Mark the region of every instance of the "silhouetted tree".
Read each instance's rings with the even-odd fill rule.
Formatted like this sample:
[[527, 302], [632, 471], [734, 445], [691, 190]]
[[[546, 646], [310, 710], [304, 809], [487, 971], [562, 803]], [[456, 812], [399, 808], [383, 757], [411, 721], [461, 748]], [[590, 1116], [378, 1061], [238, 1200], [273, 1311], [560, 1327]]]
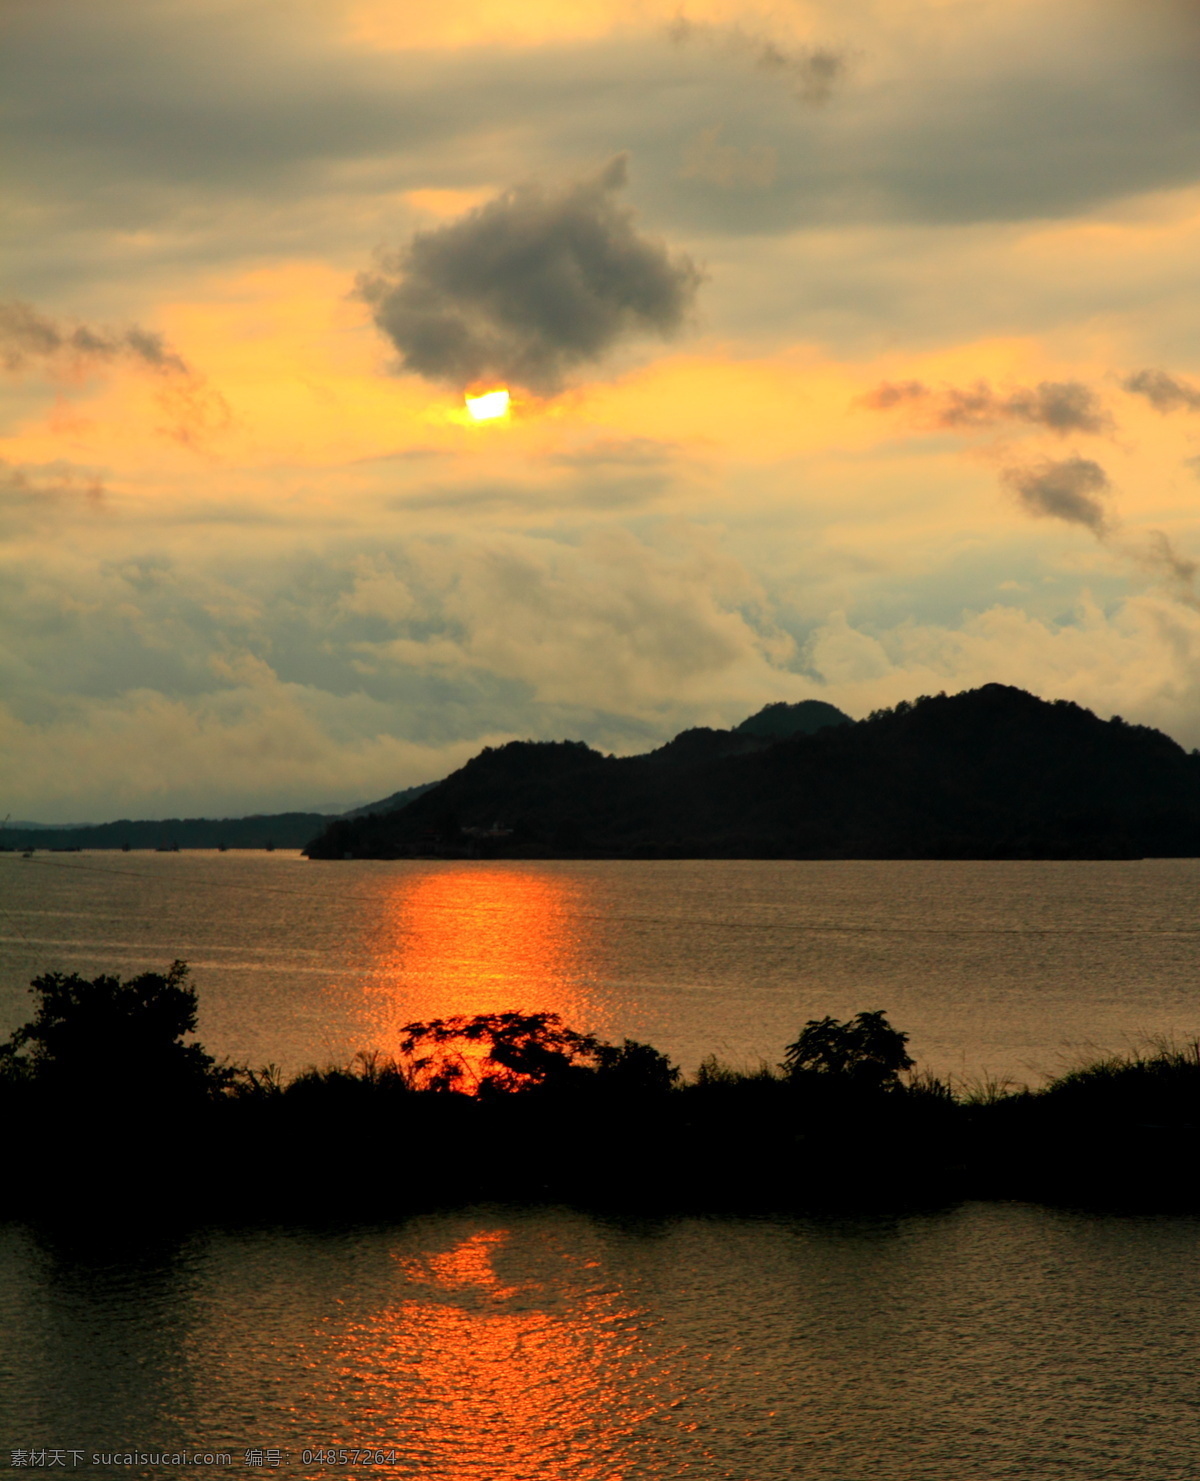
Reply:
[[808, 1021], [796, 1041], [786, 1048], [783, 1069], [794, 1082], [809, 1075], [829, 1076], [864, 1088], [889, 1089], [897, 1085], [900, 1072], [912, 1068], [914, 1062], [906, 1052], [908, 1035], [893, 1028], [882, 1011], [862, 1012], [844, 1023], [832, 1017]]
[[412, 1080], [422, 1088], [473, 1094], [591, 1086], [638, 1096], [666, 1092], [679, 1080], [679, 1070], [653, 1046], [626, 1039], [619, 1046], [567, 1027], [558, 1015], [546, 1012], [527, 1014], [509, 1011], [410, 1023], [402, 1029], [401, 1052], [408, 1059]]
[[184, 1036], [196, 1030], [196, 991], [187, 984], [188, 965], [177, 960], [165, 974], [148, 972], [122, 982], [118, 977], [102, 975], [88, 981], [77, 974], [47, 973], [34, 979], [30, 989], [38, 1001], [34, 1017], [0, 1046], [0, 1065], [6, 1078], [44, 1088], [60, 1095], [117, 1100], [170, 1097], [178, 1099], [201, 1098], [228, 1085], [234, 1071], [219, 1067], [198, 1043], [184, 1043]]
[[407, 1024], [402, 1030], [401, 1052], [410, 1058], [412, 1069], [421, 1087], [436, 1090], [461, 1090], [467, 1093], [518, 1090], [546, 1084], [560, 1078], [582, 1060], [594, 1054], [599, 1042], [594, 1037], [569, 1029], [557, 1014], [543, 1012], [530, 1014], [508, 1011], [499, 1013], [459, 1016]]

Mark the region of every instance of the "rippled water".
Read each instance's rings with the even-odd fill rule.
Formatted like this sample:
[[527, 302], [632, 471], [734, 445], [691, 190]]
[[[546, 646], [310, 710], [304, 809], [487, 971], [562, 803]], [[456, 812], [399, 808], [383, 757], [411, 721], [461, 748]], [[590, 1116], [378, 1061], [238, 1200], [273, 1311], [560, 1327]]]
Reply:
[[27, 982], [47, 969], [131, 972], [187, 958], [200, 994], [202, 1039], [218, 1055], [293, 1069], [395, 1044], [398, 1026], [413, 1018], [514, 1007], [557, 1010], [578, 1027], [651, 1040], [690, 1067], [713, 1050], [736, 1061], [775, 1060], [806, 1018], [882, 1007], [910, 1035], [916, 1056], [939, 1071], [1035, 1078], [1090, 1044], [1116, 1048], [1146, 1034], [1194, 1036], [1200, 1031], [1200, 861], [1048, 862], [701, 861], [544, 863], [310, 862], [290, 853], [0, 855], [0, 1034], [28, 1016]]
[[[111, 1229], [81, 1207], [71, 1230], [0, 1226], [0, 1442], [6, 1448], [58, 1451], [82, 1474], [165, 1476], [171, 1468], [89, 1461], [115, 1452], [224, 1453], [243, 1475], [247, 1448], [280, 1450], [282, 1468], [304, 1476], [393, 1473], [455, 1481], [664, 1481], [668, 1478], [1032, 1481], [1179, 1481], [1200, 1474], [1200, 1220], [1118, 1218], [984, 1204], [908, 1218], [608, 1221], [565, 1210], [486, 1209], [426, 1216], [388, 1227], [207, 1228], [221, 1191], [190, 1186], [186, 1167], [165, 1169], [161, 1186], [128, 1189], [128, 1228]], [[201, 995], [201, 1037], [220, 1055], [296, 1066], [394, 1042], [398, 1025], [416, 1016], [517, 1006], [557, 1009], [578, 1026], [650, 1039], [692, 1065], [706, 1052], [774, 1059], [805, 1017], [883, 1006], [938, 1069], [1053, 1069], [1070, 1045], [1197, 1030], [1200, 863], [371, 863], [311, 864], [290, 854], [0, 856], [0, 1033], [28, 1015], [27, 979], [43, 969], [132, 972], [187, 957]], [[325, 1167], [312, 1180], [314, 1216], [348, 1217], [352, 1191]], [[395, 1462], [338, 1466], [303, 1452], [366, 1446]], [[137, 1232], [165, 1213], [185, 1222], [182, 1234]]]
[[[6, 1446], [84, 1451], [225, 1450], [242, 1475], [247, 1447], [289, 1451], [288, 1471], [313, 1476], [394, 1472], [446, 1481], [538, 1481], [692, 1477], [755, 1481], [800, 1477], [847, 1481], [940, 1481], [951, 1479], [1185, 1481], [1200, 1470], [1200, 1222], [1186, 1218], [1116, 1219], [1006, 1205], [969, 1205], [950, 1212], [894, 1219], [602, 1221], [571, 1212], [486, 1209], [416, 1219], [397, 1228], [203, 1231], [104, 1250], [103, 1232], [81, 1226], [74, 1239], [13, 1227], [0, 1231], [0, 1433]], [[303, 1453], [332, 1445], [395, 1452], [395, 1466], [345, 1467], [303, 1460]], [[162, 1468], [87, 1466], [92, 1474], [164, 1475]], [[337, 1204], [336, 1180], [313, 1193]]]

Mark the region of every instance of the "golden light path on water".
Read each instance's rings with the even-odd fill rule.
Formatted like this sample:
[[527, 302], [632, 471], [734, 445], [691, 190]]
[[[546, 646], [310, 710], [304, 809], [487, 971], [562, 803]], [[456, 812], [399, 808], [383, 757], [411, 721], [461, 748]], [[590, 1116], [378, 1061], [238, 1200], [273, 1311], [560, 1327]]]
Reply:
[[395, 1052], [403, 1025], [414, 1020], [511, 1010], [554, 1012], [572, 1027], [606, 1032], [606, 1011], [586, 986], [595, 964], [596, 943], [592, 941], [585, 907], [588, 885], [584, 879], [482, 865], [442, 869], [397, 877], [390, 887], [378, 921], [375, 945], [380, 970], [362, 986], [373, 1043], [386, 1052]]
[[361, 1326], [343, 1330], [339, 1372], [343, 1382], [362, 1389], [365, 1355], [369, 1353], [370, 1393], [361, 1396], [378, 1416], [380, 1432], [408, 1437], [406, 1460], [447, 1481], [511, 1481], [566, 1475], [585, 1481], [613, 1481], [624, 1475], [637, 1430], [651, 1414], [670, 1413], [677, 1396], [664, 1355], [640, 1350], [646, 1314], [585, 1251], [544, 1240], [540, 1255], [506, 1277], [495, 1268], [514, 1240], [514, 1231], [501, 1225], [470, 1233], [444, 1251], [394, 1255], [406, 1297], [373, 1313]]
[[[456, 1481], [966, 1481], [1180, 1480], [1197, 1474], [1195, 1353], [1200, 1343], [1200, 1278], [1194, 1219], [1136, 1219], [1013, 1203], [972, 1203], [893, 1216], [625, 1219], [558, 1208], [443, 1210], [384, 1225], [345, 1218], [335, 1168], [320, 1183], [330, 1221], [133, 1232], [10, 1222], [0, 1227], [0, 1282], [15, 1318], [0, 1324], [0, 1427], [16, 1445], [51, 1434], [88, 1452], [127, 1448], [140, 1437], [166, 1450], [224, 1449], [238, 1475], [247, 1445], [276, 1445], [290, 1457], [277, 1473], [308, 1478], [390, 1476]], [[183, 1472], [129, 1465], [88, 1471], [154, 1481]], [[333, 1447], [367, 1447], [395, 1458], [356, 1466]]]
[[[637, 1381], [639, 1314], [599, 1271], [599, 1262], [568, 1250], [549, 1251], [548, 1278], [504, 1277], [495, 1269], [512, 1236], [503, 1225], [472, 1233], [440, 1253], [395, 1256], [410, 1295], [373, 1313], [364, 1325], [344, 1331], [339, 1365], [344, 1381], [361, 1386], [365, 1353], [374, 1376], [369, 1401], [385, 1432], [412, 1436], [410, 1459], [453, 1481], [502, 1481], [567, 1472], [581, 1481], [604, 1481], [621, 1475], [632, 1432], [663, 1403], [661, 1373], [650, 1388]], [[386, 971], [366, 988], [375, 1043], [393, 1050], [403, 1023], [416, 1019], [517, 1009], [557, 1011], [571, 1025], [603, 1029], [596, 1003], [581, 984], [591, 962], [583, 880], [474, 864], [397, 878], [389, 892], [379, 928]]]

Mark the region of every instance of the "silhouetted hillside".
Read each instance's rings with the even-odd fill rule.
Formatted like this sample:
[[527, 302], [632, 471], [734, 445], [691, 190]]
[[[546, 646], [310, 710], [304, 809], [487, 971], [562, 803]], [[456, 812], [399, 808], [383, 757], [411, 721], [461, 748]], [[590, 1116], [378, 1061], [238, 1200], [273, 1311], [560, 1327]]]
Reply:
[[332, 822], [306, 851], [315, 858], [484, 855], [517, 857], [1096, 858], [1200, 854], [1200, 759], [1158, 731], [1098, 717], [1069, 701], [1046, 702], [1014, 687], [989, 685], [964, 694], [921, 699], [869, 717], [776, 741], [744, 731], [692, 730], [644, 757], [607, 758], [581, 743], [515, 742], [483, 753], [397, 813]]
[[227, 819], [122, 820], [101, 824], [49, 829], [10, 825], [0, 830], [0, 847], [60, 850], [90, 849], [263, 848], [299, 849], [329, 820], [322, 814], [298, 812]]
[[403, 789], [375, 802], [367, 803], [341, 813], [340, 816], [348, 818], [362, 817], [372, 813], [392, 812], [400, 809], [425, 792], [439, 784], [435, 781]]
[[853, 724], [852, 718], [829, 703], [810, 699], [791, 704], [783, 702], [770, 704], [735, 727], [735, 731], [769, 739], [784, 739], [796, 734], [809, 734], [826, 727]]

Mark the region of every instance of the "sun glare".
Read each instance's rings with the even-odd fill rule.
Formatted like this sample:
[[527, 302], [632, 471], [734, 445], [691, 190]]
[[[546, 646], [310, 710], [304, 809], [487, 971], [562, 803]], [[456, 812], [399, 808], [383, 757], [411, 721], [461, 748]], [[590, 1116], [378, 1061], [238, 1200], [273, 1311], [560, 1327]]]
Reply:
[[508, 417], [510, 409], [510, 395], [508, 389], [497, 389], [477, 395], [468, 394], [464, 397], [467, 412], [474, 421], [489, 421]]

